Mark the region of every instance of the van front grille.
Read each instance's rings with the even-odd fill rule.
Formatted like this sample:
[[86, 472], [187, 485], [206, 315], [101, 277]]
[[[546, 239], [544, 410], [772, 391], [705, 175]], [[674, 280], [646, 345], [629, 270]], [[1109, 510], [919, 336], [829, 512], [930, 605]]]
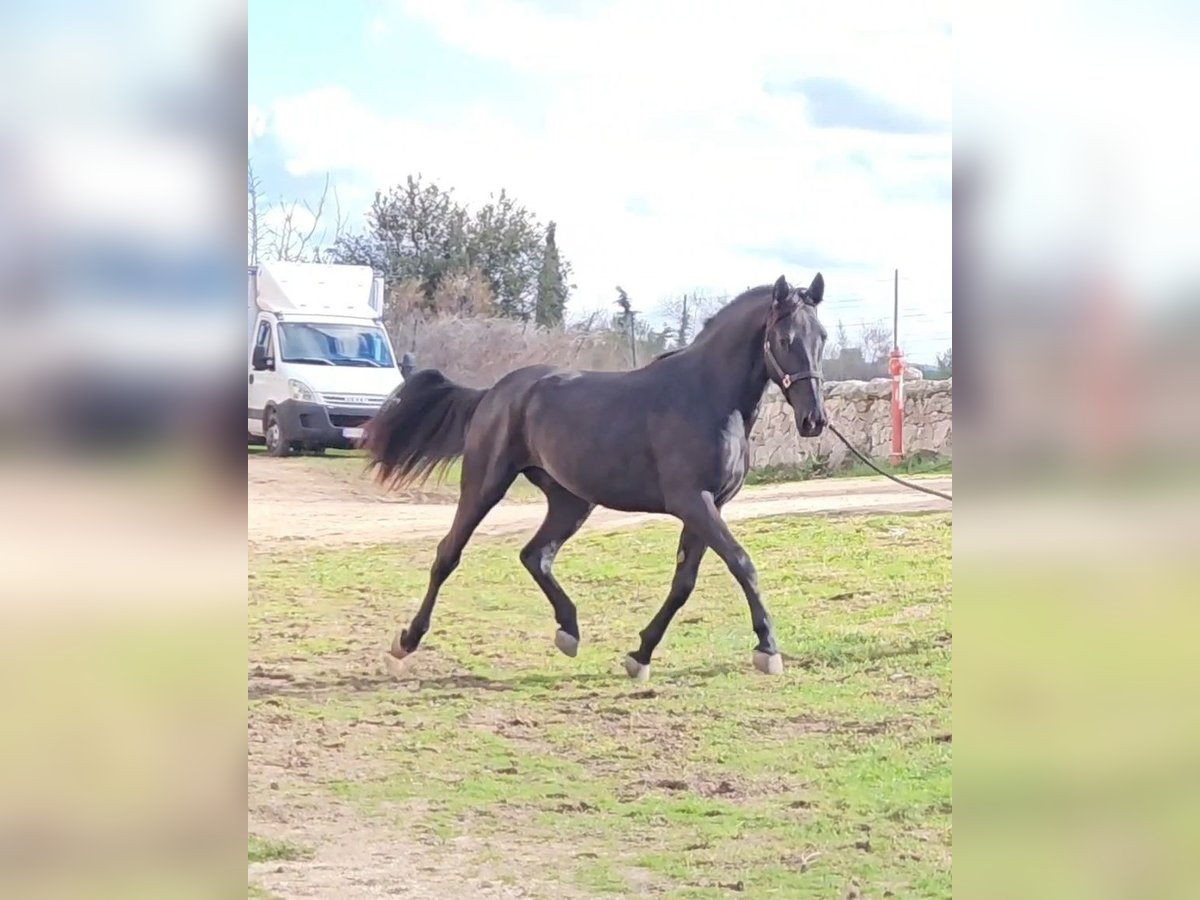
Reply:
[[330, 419], [333, 426], [343, 428], [349, 428], [360, 427], [371, 419], [371, 415], [366, 415], [332, 414]]
[[335, 405], [358, 406], [367, 406], [378, 407], [382, 405], [386, 398], [382, 395], [367, 394], [351, 395], [330, 394], [322, 392], [322, 396], [327, 403]]

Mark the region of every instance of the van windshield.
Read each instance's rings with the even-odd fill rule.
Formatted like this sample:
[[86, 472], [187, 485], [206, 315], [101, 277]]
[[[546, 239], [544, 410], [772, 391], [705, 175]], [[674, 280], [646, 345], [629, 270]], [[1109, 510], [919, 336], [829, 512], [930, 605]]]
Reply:
[[383, 329], [375, 326], [334, 323], [281, 323], [279, 327], [281, 359], [285, 362], [343, 366], [377, 367], [390, 368], [395, 366]]

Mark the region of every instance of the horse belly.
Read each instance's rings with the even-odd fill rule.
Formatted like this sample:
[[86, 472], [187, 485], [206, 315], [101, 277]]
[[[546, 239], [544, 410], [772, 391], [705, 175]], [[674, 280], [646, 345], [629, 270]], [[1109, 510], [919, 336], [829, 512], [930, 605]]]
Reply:
[[650, 449], [645, 440], [645, 428], [640, 416], [632, 415], [627, 405], [611, 410], [598, 408], [596, 403], [577, 402], [565, 391], [535, 398], [527, 408], [525, 424], [526, 443], [536, 464], [571, 492], [595, 504], [616, 510], [640, 512], [663, 512], [663, 501], [661, 487]]
[[557, 481], [573, 493], [595, 504], [616, 510], [635, 512], [664, 512], [660, 483], [651, 460], [627, 447], [615, 446], [606, 441], [600, 442], [591, 450], [580, 453], [558, 451], [540, 454], [540, 465]]

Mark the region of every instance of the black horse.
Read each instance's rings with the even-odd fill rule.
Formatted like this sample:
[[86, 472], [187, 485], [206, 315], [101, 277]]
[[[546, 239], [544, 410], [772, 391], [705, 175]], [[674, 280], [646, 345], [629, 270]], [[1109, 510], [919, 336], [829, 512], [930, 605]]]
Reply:
[[767, 674], [783, 672], [773, 624], [760, 596], [755, 566], [721, 518], [721, 509], [742, 487], [749, 465], [748, 438], [769, 380], [778, 384], [792, 408], [801, 436], [816, 437], [827, 423], [821, 392], [821, 359], [827, 335], [816, 314], [825, 286], [818, 273], [808, 289], [790, 287], [785, 278], [743, 293], [713, 316], [689, 346], [660, 356], [642, 368], [626, 372], [582, 372], [537, 365], [514, 370], [485, 391], [456, 385], [436, 370], [419, 371], [394, 394], [367, 427], [364, 443], [380, 481], [401, 485], [422, 481], [436, 468], [462, 456], [461, 494], [452, 526], [438, 547], [424, 600], [409, 627], [395, 636], [389, 663], [415, 651], [428, 630], [439, 589], [456, 567], [473, 532], [521, 474], [545, 493], [549, 508], [541, 526], [519, 557], [551, 603], [558, 626], [555, 644], [567, 656], [576, 656], [580, 639], [576, 608], [553, 575], [552, 564], [561, 546], [577, 532], [597, 505], [623, 511], [671, 514], [683, 523], [674, 577], [665, 603], [641, 633], [641, 644], [624, 661], [630, 677], [647, 679], [653, 653], [671, 621], [692, 592], [703, 555], [711, 547], [724, 562], [745, 593], [757, 642], [753, 664]]

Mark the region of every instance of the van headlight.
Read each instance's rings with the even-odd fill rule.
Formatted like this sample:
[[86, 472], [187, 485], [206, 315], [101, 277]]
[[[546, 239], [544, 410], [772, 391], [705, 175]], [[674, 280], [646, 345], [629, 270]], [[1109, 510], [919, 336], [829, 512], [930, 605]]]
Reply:
[[294, 379], [289, 379], [288, 384], [291, 398], [300, 401], [319, 402], [319, 397], [314, 391], [301, 381]]

